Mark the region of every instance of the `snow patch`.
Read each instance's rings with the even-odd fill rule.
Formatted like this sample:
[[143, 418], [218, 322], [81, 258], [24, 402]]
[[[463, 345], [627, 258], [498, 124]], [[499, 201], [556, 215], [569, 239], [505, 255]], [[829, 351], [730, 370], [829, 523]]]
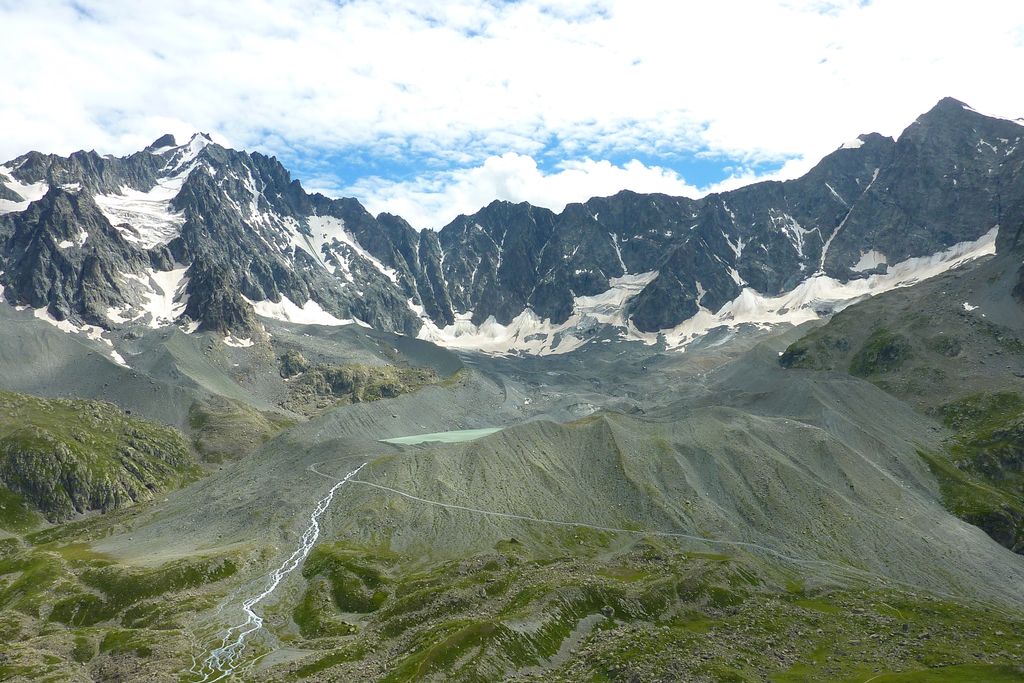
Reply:
[[121, 354], [117, 351], [111, 348], [108, 353], [113, 361], [117, 364], [125, 368], [130, 368], [130, 367]]
[[[617, 259], [624, 275], [629, 273], [622, 256], [618, 234], [614, 233], [609, 233], [613, 247], [616, 253]], [[597, 216], [595, 213], [595, 221]]]
[[857, 149], [863, 146], [864, 141], [859, 137], [842, 144], [838, 149]]
[[653, 345], [662, 336], [669, 348], [681, 349], [711, 330], [723, 326], [731, 329], [745, 323], [764, 328], [783, 323], [797, 325], [838, 311], [860, 300], [894, 289], [918, 283], [977, 258], [995, 253], [997, 226], [976, 240], [957, 244], [943, 251], [930, 256], [911, 258], [891, 266], [887, 272], [843, 283], [819, 272], [790, 291], [775, 297], [765, 296], [750, 288], [744, 288], [738, 297], [715, 312], [702, 309], [693, 317], [674, 328], [644, 334], [630, 324], [628, 337]]
[[171, 324], [184, 312], [188, 299], [185, 291], [188, 281], [186, 274], [189, 266], [179, 266], [169, 271], [150, 270], [143, 274], [125, 274], [122, 278], [140, 283], [144, 288], [143, 294], [145, 301], [140, 310], [132, 317], [126, 316], [127, 310], [120, 308], [107, 309], [106, 317], [117, 324], [138, 320], [149, 314], [149, 327], [154, 329]]
[[0, 166], [0, 182], [23, 198], [20, 202], [0, 199], [0, 215], [8, 213], [16, 213], [26, 210], [31, 203], [42, 198], [50, 188], [44, 180], [33, 184], [24, 184], [14, 178], [11, 167], [5, 166]]
[[311, 324], [327, 326], [339, 326], [357, 323], [356, 319], [340, 319], [327, 312], [315, 301], [310, 299], [301, 308], [288, 298], [282, 295], [279, 302], [264, 301], [256, 302], [246, 299], [248, 303], [252, 305], [257, 315], [268, 318], [298, 324]]
[[658, 276], [657, 271], [628, 275], [609, 279], [609, 289], [597, 295], [575, 297], [572, 315], [562, 324], [553, 324], [550, 319], [541, 320], [531, 309], [526, 309], [504, 326], [492, 316], [478, 326], [471, 322], [472, 312], [457, 313], [455, 323], [440, 329], [421, 312], [422, 308], [409, 302], [410, 308], [419, 313], [423, 319], [424, 324], [419, 333], [419, 338], [448, 347], [503, 355], [521, 353], [536, 355], [554, 355], [567, 353], [578, 348], [587, 342], [590, 332], [598, 325], [625, 326], [625, 304]]
[[[842, 229], [852, 213], [856, 201], [853, 205], [848, 205], [849, 209], [844, 217], [826, 240], [823, 245], [819, 263], [818, 274], [823, 273], [827, 254], [832, 243]], [[865, 195], [871, 188], [879, 175], [880, 169], [876, 168], [873, 172], [872, 179], [858, 198], [858, 200]], [[829, 189], [835, 194], [834, 190], [829, 185]]]
[[734, 254], [738, 262], [746, 245], [742, 238], [738, 236], [736, 244], [732, 242], [724, 231], [722, 231], [722, 236], [731, 250]]
[[58, 320], [51, 315], [46, 307], [33, 309], [33, 314], [36, 318], [52, 325], [63, 332], [70, 334], [85, 333], [92, 339], [99, 339], [104, 331], [99, 327], [88, 325], [77, 326], [68, 320]]
[[155, 187], [148, 192], [141, 192], [125, 186], [121, 188], [121, 195], [109, 195], [97, 194], [94, 198], [97, 205], [108, 220], [127, 240], [146, 250], [168, 242], [178, 235], [184, 222], [184, 215], [174, 211], [170, 204], [171, 200], [179, 193], [186, 177], [183, 173], [181, 176], [160, 179]]
[[150, 327], [156, 328], [162, 325], [170, 324], [182, 314], [187, 304], [188, 298], [185, 292], [188, 282], [186, 275], [188, 266], [182, 266], [168, 271], [149, 271], [150, 290], [147, 294], [147, 303], [144, 310], [151, 315]]
[[813, 232], [818, 232], [818, 228], [805, 229], [790, 214], [772, 209], [769, 212], [769, 218], [776, 229], [780, 231], [786, 236], [801, 259], [804, 257], [805, 236]]
[[874, 269], [881, 265], [887, 264], [887, 257], [883, 254], [875, 250], [870, 250], [861, 254], [858, 262], [850, 269], [856, 272], [862, 272]]
[[417, 337], [446, 347], [480, 351], [486, 353], [504, 355], [519, 352], [537, 355], [549, 355], [566, 353], [582, 345], [584, 340], [569, 334], [561, 334], [565, 326], [552, 324], [550, 319], [542, 320], [528, 307], [506, 325], [499, 324], [492, 315], [478, 327], [471, 322], [472, 312], [458, 313], [453, 324], [440, 329], [430, 321], [425, 321]]
[[191, 165], [205, 148], [213, 143], [209, 137], [201, 133], [195, 133], [187, 144], [174, 148], [174, 152], [165, 166], [164, 170], [169, 171], [173, 174], [187, 175]]
[[574, 327], [589, 320], [605, 324], [624, 325], [625, 304], [658, 276], [658, 270], [643, 273], [626, 275], [609, 280], [609, 289], [602, 293], [591, 296], [579, 296], [574, 299], [573, 314], [564, 325], [572, 323]]
[[978, 309], [978, 306], [972, 305], [968, 302], [963, 302], [963, 307], [965, 311], [970, 312]]
[[107, 319], [110, 320], [116, 324], [123, 324], [131, 321], [133, 318], [127, 314], [130, 309], [126, 306], [120, 306], [116, 307], [109, 307], [104, 314]]
[[229, 334], [223, 341], [225, 345], [236, 348], [247, 348], [251, 347], [255, 344], [251, 338], [239, 338]]
[[118, 351], [113, 348], [113, 343], [102, 336], [105, 332], [102, 328], [88, 324], [76, 325], [67, 320], [58, 320], [51, 315], [46, 307], [33, 309], [34, 317], [56, 327], [59, 330], [67, 334], [84, 334], [89, 340], [100, 342], [109, 347], [106, 351], [107, 355], [117, 364], [126, 368], [130, 367]]
[[825, 185], [835, 199], [845, 206], [849, 207], [849, 205], [843, 197], [826, 181]]
[[74, 246], [74, 243], [68, 240], [63, 240], [57, 244], [58, 248], [62, 249], [66, 249]]
[[[313, 236], [312, 242], [302, 235], [305, 245], [299, 245], [315, 257], [326, 268], [334, 274], [335, 269], [324, 260], [325, 252], [331, 251], [331, 247], [336, 243], [347, 245], [359, 256], [367, 261], [394, 284], [398, 284], [398, 272], [386, 266], [378, 259], [364, 249], [352, 235], [347, 231], [343, 220], [328, 216], [310, 216], [307, 220], [308, 226]], [[334, 254], [341, 262], [342, 271], [346, 274], [348, 281], [352, 280], [348, 262], [340, 255]]]

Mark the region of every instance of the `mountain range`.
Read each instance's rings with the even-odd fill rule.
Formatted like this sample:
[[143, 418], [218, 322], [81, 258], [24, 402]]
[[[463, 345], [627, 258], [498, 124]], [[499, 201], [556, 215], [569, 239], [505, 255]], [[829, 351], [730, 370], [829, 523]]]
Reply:
[[984, 115], [949, 97], [912, 123], [897, 139], [867, 133], [839, 147], [798, 180], [761, 183], [696, 199], [627, 192], [568, 205], [560, 214], [525, 203], [497, 201], [438, 230], [416, 230], [398, 215], [370, 215], [356, 199], [333, 199], [307, 192], [274, 157], [225, 149], [201, 133], [182, 146], [167, 134], [142, 151], [120, 158], [82, 151], [66, 157], [30, 152], [0, 166], [0, 284], [7, 302], [39, 310], [40, 316], [76, 329], [118, 329], [175, 324], [247, 339], [259, 331], [258, 316], [333, 324], [353, 321], [454, 346], [499, 351], [566, 353], [608, 328], [617, 336], [683, 345], [713, 325], [734, 322], [801, 322], [844, 302], [938, 272], [967, 257], [993, 251], [997, 230], [1024, 208], [1024, 126]]

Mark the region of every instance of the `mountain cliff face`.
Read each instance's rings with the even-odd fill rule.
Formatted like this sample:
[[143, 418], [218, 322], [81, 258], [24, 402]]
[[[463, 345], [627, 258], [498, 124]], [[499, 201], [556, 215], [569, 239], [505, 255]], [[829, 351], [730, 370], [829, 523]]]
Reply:
[[367, 252], [345, 226], [376, 221], [354, 202], [307, 195], [275, 159], [222, 148], [199, 134], [186, 145], [178, 146], [166, 135], [142, 152], [121, 159], [103, 158], [91, 152], [76, 153], [67, 159], [30, 153], [0, 168], [5, 189], [24, 203], [20, 190], [43, 188], [45, 195], [24, 207], [12, 200], [0, 204], [3, 271], [0, 282], [10, 303], [45, 308], [55, 319], [106, 327], [144, 322], [154, 326], [188, 320], [200, 329], [249, 335], [257, 326], [252, 302], [286, 303], [280, 309], [299, 318], [356, 318], [378, 327], [414, 334], [420, 324], [394, 280], [395, 274]]
[[899, 284], [901, 278], [919, 276], [929, 257], [947, 251], [941, 262], [991, 250], [997, 226], [1002, 245], [1024, 214], [1024, 126], [981, 115], [958, 101], [946, 98], [908, 127], [897, 140], [870, 133], [840, 147], [800, 179], [784, 182], [765, 182], [696, 200], [628, 192], [567, 206], [559, 215], [541, 207], [497, 201], [436, 231], [417, 231], [399, 216], [370, 214], [356, 201], [306, 193], [275, 158], [222, 148], [200, 133], [182, 146], [166, 135], [141, 152], [120, 159], [80, 151], [66, 158], [31, 152], [0, 167], [0, 284], [9, 303], [43, 309], [56, 320], [102, 327], [177, 324], [246, 337], [259, 330], [258, 315], [330, 325], [350, 321], [448, 343], [506, 335], [507, 347], [555, 353], [572, 348], [594, 327], [609, 324], [640, 338], [674, 328], [694, 331], [695, 320], [742, 321], [755, 309], [780, 319], [797, 309], [812, 310], [831, 296], [854, 296]]
[[[767, 296], [779, 296], [818, 272], [843, 282], [887, 271], [885, 266], [939, 252], [955, 244], [976, 240], [1011, 216], [1020, 216], [1022, 149], [1019, 145], [1024, 128], [1012, 122], [985, 117], [948, 98], [920, 118], [896, 140], [871, 133], [833, 152], [802, 178], [786, 182], [766, 182], [696, 200], [626, 192], [569, 206], [558, 216], [541, 215], [533, 207], [490, 206], [471, 217], [461, 217], [439, 232], [443, 253], [448, 254], [444, 274], [458, 298], [452, 299], [459, 309], [472, 311], [474, 324], [491, 316], [505, 324], [522, 308], [521, 298], [541, 317], [560, 323], [570, 316], [575, 297], [596, 295], [608, 289], [608, 280], [629, 273], [658, 272], [629, 305], [628, 318], [642, 332], [672, 328], [705, 309], [715, 313], [747, 288]], [[530, 242], [533, 261], [502, 259], [504, 244]]]

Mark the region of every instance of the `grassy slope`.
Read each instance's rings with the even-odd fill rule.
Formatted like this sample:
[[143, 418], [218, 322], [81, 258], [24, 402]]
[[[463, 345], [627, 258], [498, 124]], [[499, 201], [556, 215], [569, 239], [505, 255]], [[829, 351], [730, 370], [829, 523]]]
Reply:
[[104, 535], [137, 512], [131, 508], [104, 516], [0, 541], [0, 641], [4, 655], [0, 660], [0, 680], [176, 680], [178, 671], [189, 666], [192, 636], [187, 626], [195, 613], [213, 608], [224, 595], [227, 583], [250, 558], [239, 551], [171, 561], [154, 567], [125, 567], [91, 550], [82, 540]]
[[950, 442], [947, 454], [923, 454], [933, 472], [939, 479], [947, 506], [960, 517], [982, 528], [1003, 545], [1019, 553], [1024, 553], [1024, 396], [1009, 392], [974, 394], [944, 405], [940, 412], [944, 423], [957, 434]]
[[205, 462], [219, 462], [237, 459], [251, 453], [283, 430], [293, 425], [296, 421], [281, 414], [261, 411], [240, 401], [220, 397], [194, 403], [189, 412], [189, 428], [196, 449]]
[[21, 495], [54, 521], [65, 519], [78, 512], [115, 509], [152, 496], [154, 492], [179, 485], [197, 475], [194, 458], [186, 442], [176, 430], [131, 417], [114, 405], [97, 401], [46, 399], [0, 391], [0, 479], [7, 488]]
[[[434, 565], [377, 549], [334, 543], [320, 544], [302, 571], [306, 581], [298, 601], [281, 600], [262, 609], [282, 646], [312, 652], [303, 658], [242, 676], [241, 680], [491, 681], [513, 673], [532, 681], [627, 681], [655, 679], [725, 681], [862, 681], [879, 674], [892, 681], [1022, 680], [1024, 659], [1019, 636], [1024, 620], [987, 609], [867, 586], [805, 589], [797, 577], [759, 569], [739, 557], [683, 552], [654, 539], [626, 545], [613, 535], [565, 530], [560, 557], [535, 560], [513, 539], [501, 543], [490, 553]], [[0, 545], [0, 640], [6, 644], [0, 677], [63, 680], [72, 678], [178, 680], [196, 652], [193, 614], [214, 609], [245, 576], [238, 573], [253, 557], [234, 553], [171, 562], [151, 568], [125, 568], [83, 546], [39, 534], [27, 538], [28, 546]], [[86, 535], [102, 534], [110, 519], [91, 523]], [[251, 656], [266, 650], [254, 641]]]
[[922, 456], [940, 482], [946, 507], [962, 518], [982, 528], [1003, 545], [1018, 552], [1024, 551], [1024, 426], [1024, 340], [1016, 331], [990, 321], [981, 310], [967, 310], [961, 302], [968, 299], [981, 303], [997, 278], [982, 267], [906, 289], [893, 291], [844, 309], [827, 323], [790, 345], [780, 358], [783, 367], [842, 372], [864, 378], [944, 423], [954, 433], [941, 452], [922, 452]]
[[[959, 356], [973, 352], [954, 337], [938, 334], [923, 341], [910, 330], [893, 331], [878, 324], [863, 341], [845, 331], [859, 326], [868, 313], [855, 307], [839, 315], [845, 316], [834, 327], [831, 323], [791, 345], [779, 360], [787, 367], [836, 370], [845, 367], [848, 373], [865, 378], [895, 395], [915, 401], [921, 409], [942, 421], [954, 434], [943, 452], [922, 452], [922, 456], [940, 482], [946, 507], [963, 519], [983, 529], [998, 542], [1017, 552], [1024, 550], [1024, 426], [1024, 395], [1013, 391], [983, 391], [969, 394], [949, 380], [950, 370], [966, 363]], [[993, 337], [1011, 341], [1016, 339], [995, 333]], [[1012, 351], [1017, 344], [1003, 341]]]
[[288, 646], [318, 651], [302, 660], [260, 673], [269, 680], [491, 681], [515, 673], [535, 681], [613, 681], [654, 680], [669, 674], [672, 680], [757, 681], [861, 681], [879, 673], [900, 674], [891, 680], [958, 681], [969, 674], [992, 680], [1020, 680], [1024, 675], [1019, 618], [917, 595], [861, 587], [805, 590], [796, 578], [762, 571], [735, 557], [683, 553], [657, 540], [624, 547], [611, 535], [566, 530], [562, 557], [532, 560], [514, 540], [499, 544], [494, 553], [424, 567], [413, 558], [339, 544], [321, 544], [305, 567], [307, 587], [295, 611], [271, 615], [294, 620], [294, 628], [277, 633]]

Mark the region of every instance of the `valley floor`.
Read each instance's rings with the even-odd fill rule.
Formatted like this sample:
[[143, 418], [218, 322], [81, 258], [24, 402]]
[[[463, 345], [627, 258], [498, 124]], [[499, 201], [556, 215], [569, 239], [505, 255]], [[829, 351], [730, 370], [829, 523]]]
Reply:
[[[122, 386], [139, 413], [188, 426], [188, 412], [158, 397], [186, 391], [185, 406], [213, 388], [237, 402], [203, 414], [204, 444], [229, 442], [223, 415], [261, 425], [268, 435], [244, 457], [204, 461], [205, 476], [179, 490], [159, 493], [130, 507], [57, 525], [41, 524], [16, 496], [4, 501], [4, 534], [0, 542], [0, 680], [492, 681], [966, 681], [1024, 681], [1024, 560], [945, 510], [940, 486], [921, 452], [939, 452], [949, 434], [940, 423], [865, 380], [837, 372], [783, 369], [778, 355], [807, 330], [715, 332], [680, 354], [632, 343], [594, 345], [564, 357], [510, 358], [449, 354], [426, 344], [341, 329], [320, 337], [311, 326], [269, 327], [276, 349], [232, 348], [189, 338], [141, 338], [140, 353], [163, 352], [166, 364]], [[344, 397], [306, 418], [272, 410], [287, 403], [292, 380], [266, 379], [286, 346], [325, 363], [342, 358], [434, 368], [437, 377], [391, 398], [356, 401]], [[261, 621], [231, 657], [206, 662], [232, 625], [252, 623], [243, 605], [265, 592], [251, 608]], [[137, 387], [150, 380], [155, 388], [148, 400]]]

